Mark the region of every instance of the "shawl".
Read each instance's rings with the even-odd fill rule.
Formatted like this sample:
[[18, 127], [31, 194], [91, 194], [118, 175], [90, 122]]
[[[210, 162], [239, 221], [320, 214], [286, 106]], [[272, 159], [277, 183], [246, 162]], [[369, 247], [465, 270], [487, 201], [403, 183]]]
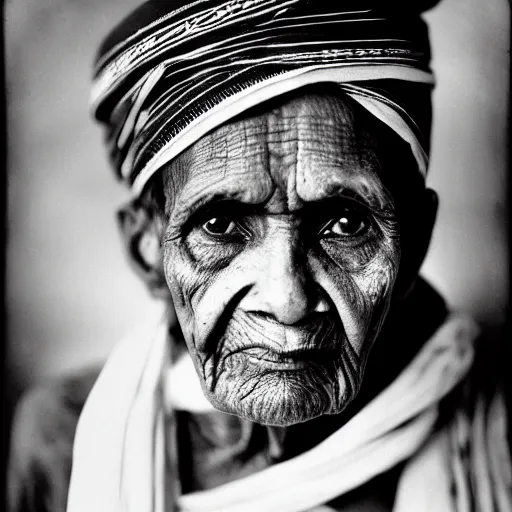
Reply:
[[[177, 475], [177, 449], [173, 432], [173, 410], [201, 411], [209, 409], [188, 356], [172, 365], [166, 322], [136, 331], [114, 350], [87, 401], [77, 429], [67, 512], [97, 512], [241, 511], [295, 512], [328, 510], [324, 503], [357, 487], [399, 463], [407, 461], [397, 489], [395, 512], [451, 511], [471, 512], [475, 501], [483, 512], [512, 510], [510, 462], [499, 450], [504, 445], [503, 403], [499, 396], [488, 406], [477, 401], [473, 418], [455, 406], [451, 421], [440, 428], [438, 423], [442, 401], [462, 384], [471, 366], [476, 328], [469, 318], [452, 314], [398, 377], [344, 426], [305, 454], [211, 490], [181, 495]], [[207, 133], [256, 105], [309, 84], [331, 82], [396, 132], [409, 144], [421, 177], [427, 173], [431, 116], [430, 97], [433, 84], [427, 28], [418, 13], [436, 2], [364, 0], [202, 0], [150, 0], [119, 25], [102, 45], [96, 62], [92, 95], [93, 114], [105, 127], [106, 141], [116, 174], [138, 196], [156, 172]]]
[[512, 507], [512, 477], [509, 458], [503, 452], [506, 436], [505, 413], [502, 398], [497, 394], [488, 405], [477, 397], [473, 420], [459, 401], [454, 404], [450, 421], [439, 427], [440, 403], [464, 381], [473, 361], [473, 344], [477, 331], [474, 323], [465, 316], [452, 314], [394, 381], [335, 433], [307, 452], [254, 474], [208, 490], [181, 495], [176, 470], [176, 447], [172, 428], [164, 430], [164, 417], [172, 418], [173, 410], [207, 411], [212, 408], [204, 397], [190, 357], [186, 355], [170, 366], [170, 341], [165, 321], [159, 321], [153, 329], [144, 326], [118, 345], [110, 357], [87, 401], [76, 431], [73, 466], [67, 511], [156, 512], [179, 510], [186, 512], [237, 511], [302, 512], [312, 510], [329, 510], [324, 503], [359, 486], [403, 461], [406, 465], [399, 482], [394, 511], [443, 511], [471, 512], [476, 504], [482, 512], [507, 511]]

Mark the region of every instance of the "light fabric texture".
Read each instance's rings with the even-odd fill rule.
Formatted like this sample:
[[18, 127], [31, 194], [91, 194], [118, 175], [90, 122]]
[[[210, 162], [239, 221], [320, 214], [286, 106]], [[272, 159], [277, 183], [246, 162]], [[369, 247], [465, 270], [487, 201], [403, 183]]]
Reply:
[[[408, 460], [398, 486], [395, 512], [418, 511], [446, 511], [469, 512], [475, 491], [483, 512], [510, 510], [510, 463], [504, 454], [493, 459], [491, 452], [504, 441], [503, 404], [497, 397], [485, 419], [480, 411], [481, 421], [487, 422], [486, 428], [479, 431], [469, 424], [463, 410], [455, 414], [456, 422], [435, 430], [439, 402], [463, 380], [472, 364], [473, 344], [478, 329], [467, 317], [452, 315], [438, 330], [396, 380], [339, 430], [314, 448], [299, 456], [249, 476], [212, 489], [180, 496], [172, 461], [164, 460], [173, 442], [164, 432], [164, 415], [172, 415], [173, 408], [195, 411], [207, 410], [211, 407], [202, 395], [199, 382], [188, 356], [177, 364], [175, 374], [170, 366], [170, 343], [165, 322], [159, 322], [152, 335], [146, 326], [122, 342], [111, 356], [90, 395], [78, 424], [67, 512], [106, 511], [166, 512], [172, 510], [195, 512], [220, 511], [241, 511], [298, 512], [312, 510], [368, 481], [401, 461]], [[477, 482], [468, 482], [456, 451], [446, 449], [462, 435], [470, 436], [478, 457], [488, 465], [476, 468], [480, 476]]]

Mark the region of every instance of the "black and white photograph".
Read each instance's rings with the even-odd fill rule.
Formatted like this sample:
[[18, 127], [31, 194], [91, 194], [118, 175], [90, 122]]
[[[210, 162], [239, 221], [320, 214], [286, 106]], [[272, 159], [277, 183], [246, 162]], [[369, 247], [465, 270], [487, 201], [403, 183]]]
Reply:
[[512, 512], [512, 336], [510, 308], [510, 2], [504, 0], [9, 0], [4, 2], [5, 206], [4, 218], [5, 301], [5, 491], [7, 512]]

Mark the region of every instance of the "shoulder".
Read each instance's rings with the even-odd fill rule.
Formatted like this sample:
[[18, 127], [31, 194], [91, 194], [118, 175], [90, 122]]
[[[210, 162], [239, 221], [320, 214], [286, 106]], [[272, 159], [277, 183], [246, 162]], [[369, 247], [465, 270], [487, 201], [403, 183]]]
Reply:
[[8, 472], [9, 509], [13, 512], [22, 510], [27, 512], [51, 510], [56, 512], [65, 509], [68, 482], [71, 469], [73, 442], [78, 419], [86, 399], [100, 371], [100, 367], [93, 367], [81, 371], [75, 374], [51, 380], [30, 389], [22, 396], [15, 410], [11, 437]]

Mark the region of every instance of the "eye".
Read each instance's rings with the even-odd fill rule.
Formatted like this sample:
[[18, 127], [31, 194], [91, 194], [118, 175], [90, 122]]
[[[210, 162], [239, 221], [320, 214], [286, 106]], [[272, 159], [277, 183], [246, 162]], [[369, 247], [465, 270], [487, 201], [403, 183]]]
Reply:
[[324, 237], [353, 237], [361, 234], [366, 231], [370, 224], [370, 221], [368, 215], [360, 209], [355, 207], [344, 207], [342, 210], [341, 215], [335, 219], [331, 219], [328, 223], [324, 225], [319, 234]]
[[218, 217], [213, 217], [206, 221], [202, 226], [203, 230], [207, 232], [209, 235], [219, 237], [239, 234], [240, 235], [244, 234], [243, 233], [239, 225], [232, 219], [227, 216], [216, 216]]

